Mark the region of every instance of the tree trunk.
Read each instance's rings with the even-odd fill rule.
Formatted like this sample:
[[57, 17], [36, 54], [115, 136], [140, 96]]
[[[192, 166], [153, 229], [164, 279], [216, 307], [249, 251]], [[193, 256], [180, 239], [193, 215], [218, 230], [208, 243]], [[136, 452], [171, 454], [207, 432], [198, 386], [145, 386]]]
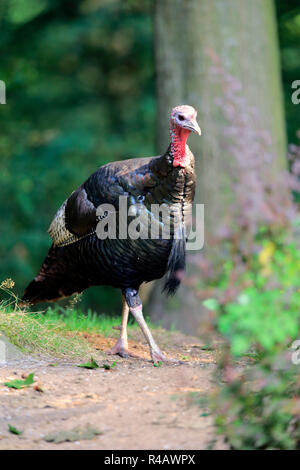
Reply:
[[[245, 152], [245, 162], [251, 162], [251, 156], [260, 153], [265, 160], [272, 156], [267, 166], [268, 171], [258, 177], [270, 180], [286, 168], [286, 145], [276, 25], [273, 0], [157, 0], [154, 13], [155, 35], [155, 53], [157, 77], [157, 143], [159, 154], [168, 146], [168, 115], [172, 107], [181, 104], [190, 104], [198, 110], [198, 121], [202, 131], [202, 137], [190, 136], [189, 145], [196, 158], [197, 188], [195, 202], [204, 204], [205, 214], [205, 240], [204, 253], [217, 257], [218, 253], [212, 242], [213, 238], [233, 222], [230, 208], [236, 197], [233, 186], [241, 178], [236, 169], [237, 161], [233, 156], [234, 152]], [[160, 292], [162, 283], [158, 282], [153, 291], [148, 308], [152, 317], [166, 326], [173, 324], [185, 332], [195, 333], [201, 325], [201, 304], [187, 284], [183, 285], [174, 299], [168, 300]], [[258, 166], [250, 170], [258, 175]], [[249, 148], [257, 145], [256, 153]], [[192, 272], [201, 278], [201, 272]], [[224, 134], [231, 132], [230, 138]]]

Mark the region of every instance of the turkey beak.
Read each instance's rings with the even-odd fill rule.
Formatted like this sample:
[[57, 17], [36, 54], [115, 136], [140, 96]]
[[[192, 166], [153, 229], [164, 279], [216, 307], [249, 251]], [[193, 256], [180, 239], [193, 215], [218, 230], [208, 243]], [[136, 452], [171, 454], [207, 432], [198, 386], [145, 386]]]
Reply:
[[196, 132], [195, 133], [200, 136], [201, 134], [201, 130], [196, 120], [197, 119], [191, 119], [187, 125], [185, 126], [184, 127], [192, 132]]
[[196, 120], [197, 119], [195, 119], [190, 122], [191, 127], [191, 131], [195, 132], [196, 134], [200, 136], [201, 134], [201, 130]]

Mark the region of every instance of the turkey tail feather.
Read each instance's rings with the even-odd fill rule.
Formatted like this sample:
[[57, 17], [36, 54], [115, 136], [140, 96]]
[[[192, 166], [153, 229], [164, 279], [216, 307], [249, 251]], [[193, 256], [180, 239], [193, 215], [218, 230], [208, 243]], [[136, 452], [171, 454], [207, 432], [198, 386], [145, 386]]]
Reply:
[[82, 292], [89, 285], [86, 285], [85, 281], [79, 277], [75, 268], [64, 256], [64, 248], [59, 248], [52, 246], [49, 251], [38, 274], [27, 287], [21, 300], [25, 303], [34, 304], [42, 302], [49, 302], [58, 300], [76, 293]]
[[185, 269], [186, 261], [186, 242], [185, 229], [184, 224], [179, 224], [176, 232], [173, 239], [171, 251], [168, 259], [167, 270], [167, 277], [162, 291], [167, 293], [167, 295], [174, 295], [178, 288], [180, 284], [182, 278], [182, 274]]
[[23, 296], [21, 300], [26, 303], [33, 304], [44, 302], [49, 302], [57, 300], [65, 296], [60, 292], [59, 286], [53, 283], [49, 282], [46, 278], [45, 280], [33, 280], [27, 287]]

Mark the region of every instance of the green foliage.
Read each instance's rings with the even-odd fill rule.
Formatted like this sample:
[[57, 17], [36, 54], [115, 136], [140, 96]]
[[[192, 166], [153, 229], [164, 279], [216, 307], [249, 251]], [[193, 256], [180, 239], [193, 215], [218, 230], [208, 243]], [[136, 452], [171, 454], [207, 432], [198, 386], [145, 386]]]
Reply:
[[[233, 302], [229, 302], [224, 305], [220, 306], [221, 313], [218, 324], [219, 331], [228, 338], [231, 346], [231, 352], [235, 355], [242, 355], [249, 351], [252, 345], [256, 345], [261, 350], [268, 352], [274, 352], [277, 346], [282, 349], [283, 345], [288, 345], [299, 333], [300, 292], [299, 287], [300, 255], [298, 247], [293, 244], [285, 245], [276, 247], [274, 243], [265, 241], [260, 252], [253, 260], [252, 269], [245, 272], [239, 279], [239, 284], [248, 286], [241, 291]], [[208, 299], [206, 303], [212, 303], [214, 299]]]
[[264, 357], [259, 363], [246, 370], [241, 376], [226, 383], [215, 400], [214, 406], [216, 415], [216, 425], [219, 432], [225, 436], [226, 440], [233, 449], [249, 449], [253, 450], [262, 449], [279, 449], [284, 450], [299, 449], [300, 437], [300, 413], [299, 398], [300, 390], [298, 377], [299, 369], [291, 363], [290, 354], [278, 354]]
[[215, 310], [219, 305], [216, 299], [210, 298], [203, 301], [204, 308], [205, 307], [209, 310]]
[[300, 33], [300, 8], [298, 0], [275, 0], [277, 11], [279, 37], [281, 53], [281, 61], [283, 85], [285, 102], [285, 108], [287, 119], [287, 129], [290, 142], [296, 142], [296, 133], [300, 127], [300, 119], [299, 106], [294, 105], [291, 100], [291, 95], [292, 91], [291, 87], [292, 81], [299, 80], [300, 72], [300, 51], [299, 47]]
[[[243, 272], [236, 281], [241, 288], [236, 293], [236, 298], [223, 302], [231, 288], [232, 278], [226, 270], [223, 282], [223, 294], [218, 302], [218, 316], [217, 323], [219, 332], [227, 338], [229, 347], [219, 365], [224, 377], [225, 384], [215, 399], [216, 424], [219, 431], [224, 434], [231, 447], [238, 449], [295, 449], [300, 445], [299, 392], [298, 370], [292, 363], [289, 349], [292, 343], [300, 334], [299, 316], [300, 306], [299, 274], [300, 268], [300, 250], [294, 243], [272, 242], [264, 240], [261, 244], [261, 248], [251, 261], [251, 268]], [[245, 367], [241, 374], [237, 373], [233, 359], [245, 355], [257, 361], [250, 367]]]

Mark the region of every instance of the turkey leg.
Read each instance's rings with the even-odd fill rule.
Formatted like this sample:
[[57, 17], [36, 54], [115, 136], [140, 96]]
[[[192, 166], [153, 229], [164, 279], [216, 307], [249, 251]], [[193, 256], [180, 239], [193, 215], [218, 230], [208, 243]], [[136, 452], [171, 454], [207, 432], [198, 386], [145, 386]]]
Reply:
[[122, 357], [127, 358], [131, 355], [132, 355], [128, 350], [127, 324], [128, 321], [129, 309], [128, 305], [124, 296], [122, 294], [122, 320], [120, 330], [121, 330], [119, 339], [118, 339], [116, 343], [110, 352], [112, 354], [117, 354]]
[[125, 289], [125, 297], [130, 310], [140, 327], [149, 345], [150, 349], [151, 358], [154, 363], [161, 361], [168, 361], [168, 360], [157, 345], [150, 331], [144, 318], [142, 308], [142, 304], [139, 296], [137, 290], [133, 289]]

